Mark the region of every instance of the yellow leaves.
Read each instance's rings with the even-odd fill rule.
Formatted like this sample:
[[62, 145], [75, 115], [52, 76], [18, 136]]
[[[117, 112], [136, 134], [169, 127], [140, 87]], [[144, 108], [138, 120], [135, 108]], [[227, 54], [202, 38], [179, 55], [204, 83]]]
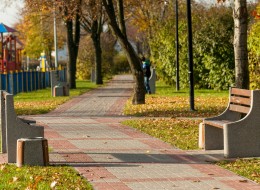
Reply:
[[[234, 161], [222, 161], [217, 163], [217, 165], [232, 171], [238, 174], [254, 181], [258, 183], [260, 182], [260, 159], [256, 158], [251, 158], [253, 159], [238, 159]], [[240, 180], [239, 181], [239, 182], [244, 183], [248, 182], [248, 180], [244, 179]]]
[[28, 184], [29, 184], [26, 188], [26, 190], [33, 190], [37, 189], [38, 185], [40, 182], [41, 181], [45, 179], [41, 176], [30, 176], [30, 180]]
[[67, 97], [64, 98], [62, 97], [63, 98], [44, 100], [26, 101], [15, 101], [15, 108], [16, 112], [18, 115], [23, 114], [23, 115], [27, 114], [28, 115], [35, 114], [46, 113], [54, 109], [65, 101]]
[[124, 113], [128, 115], [138, 115], [154, 117], [207, 117], [218, 114], [224, 111], [227, 105], [228, 99], [228, 94], [224, 99], [223, 97], [203, 96], [199, 96], [195, 98], [195, 106], [198, 111], [194, 112], [190, 112], [189, 98], [186, 96], [159, 96], [153, 95], [151, 96], [146, 96], [146, 104], [140, 105], [132, 105], [130, 101], [127, 102]]
[[57, 183], [57, 181], [53, 181], [50, 186], [52, 190], [54, 187], [55, 189], [55, 187]]
[[170, 118], [152, 118], [148, 119], [132, 120], [124, 121], [123, 124], [134, 127], [154, 137], [162, 139], [162, 140], [182, 149], [198, 149], [197, 143], [198, 131], [198, 126], [201, 121], [201, 120], [182, 119]]
[[17, 169], [16, 165], [12, 164], [0, 164], [0, 183], [1, 189], [23, 189], [27, 190], [46, 189], [82, 189], [91, 190], [90, 186], [73, 168], [67, 167], [58, 166], [42, 167], [34, 166], [36, 167], [29, 167], [25, 166]]
[[17, 182], [19, 178], [15, 176], [14, 178], [13, 176], [13, 182]]
[[258, 172], [254, 172], [250, 175], [253, 177], [260, 177], [260, 174]]
[[2, 171], [6, 168], [5, 164], [1, 164], [0, 169]]
[[255, 11], [252, 11], [252, 17], [253, 15], [255, 19], [260, 19], [260, 12], [259, 14], [260, 10], [259, 12], [257, 10], [253, 10]]

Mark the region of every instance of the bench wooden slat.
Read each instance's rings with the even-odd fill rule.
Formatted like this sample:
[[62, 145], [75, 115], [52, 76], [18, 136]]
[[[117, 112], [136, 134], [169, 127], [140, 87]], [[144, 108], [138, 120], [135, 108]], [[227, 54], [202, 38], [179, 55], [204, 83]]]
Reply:
[[230, 102], [236, 104], [248, 105], [249, 107], [251, 104], [251, 98], [247, 98], [235, 96], [231, 96], [230, 98]]
[[250, 107], [243, 106], [239, 105], [232, 104], [231, 103], [229, 108], [231, 111], [240, 112], [238, 113], [243, 113], [247, 114], [249, 112], [250, 108]]
[[231, 94], [242, 96], [245, 96], [250, 97], [251, 95], [251, 90], [241, 89], [235, 88], [231, 88]]

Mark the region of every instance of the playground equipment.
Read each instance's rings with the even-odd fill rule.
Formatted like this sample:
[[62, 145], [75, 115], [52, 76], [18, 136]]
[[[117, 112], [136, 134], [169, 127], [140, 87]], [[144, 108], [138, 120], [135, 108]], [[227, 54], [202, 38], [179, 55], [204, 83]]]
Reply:
[[12, 33], [17, 32], [16, 30], [9, 27], [1, 23], [0, 26], [1, 39], [0, 50], [0, 71], [1, 73], [18, 70], [21, 70], [21, 63], [22, 57], [21, 59], [22, 44], [17, 38], [17, 37], [12, 34], [10, 34], [4, 37], [3, 34], [4, 33]]

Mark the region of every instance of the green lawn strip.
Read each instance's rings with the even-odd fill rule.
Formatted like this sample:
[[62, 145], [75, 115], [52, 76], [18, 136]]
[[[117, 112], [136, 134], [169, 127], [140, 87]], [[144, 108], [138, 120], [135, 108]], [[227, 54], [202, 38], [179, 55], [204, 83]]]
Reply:
[[57, 166], [37, 167], [39, 166], [32, 167], [24, 166], [20, 168], [17, 167], [13, 164], [2, 164], [0, 167], [0, 189], [42, 189], [46, 190], [55, 189], [59, 190], [68, 189], [78, 189], [91, 190], [93, 189], [90, 184], [71, 167], [61, 166]]
[[216, 164], [237, 174], [241, 176], [243, 176], [249, 179], [258, 183], [260, 183], [260, 159], [258, 158], [252, 158], [248, 159], [237, 159], [234, 161], [223, 161], [216, 163]]
[[[125, 115], [141, 116], [141, 119], [126, 120], [122, 124], [136, 128], [141, 131], [152, 136], [160, 139], [178, 148], [185, 150], [193, 150], [198, 149], [198, 128], [199, 124], [202, 120], [200, 118], [215, 116], [223, 112], [227, 106], [229, 91], [201, 90], [195, 90], [195, 109], [198, 111], [190, 111], [189, 100], [189, 90], [181, 90], [177, 92], [174, 88], [157, 81], [156, 91], [156, 95], [146, 95], [146, 104], [140, 105], [132, 105], [130, 99], [127, 103], [124, 110]], [[260, 159], [251, 158], [249, 159], [237, 159], [231, 162], [229, 161], [225, 161], [217, 162], [216, 164], [231, 171], [254, 181], [260, 184]]]
[[163, 118], [149, 118], [151, 119], [146, 119], [128, 120], [121, 122], [125, 125], [133, 127], [140, 130], [141, 131], [152, 136], [160, 139], [174, 146], [184, 150], [189, 150], [198, 149], [198, 126], [201, 121], [200, 119], [185, 119]]
[[[4, 164], [0, 166], [0, 189], [64, 189], [81, 189], [92, 190], [92, 186], [71, 167], [54, 166], [42, 167], [35, 167], [23, 166], [22, 168], [18, 168], [12, 164]], [[54, 109], [58, 106], [74, 97], [78, 96], [86, 92], [98, 87], [97, 85], [88, 81], [77, 81], [77, 89], [70, 89], [70, 96], [58, 97], [51, 97], [51, 88], [25, 93], [21, 93], [14, 96], [14, 100], [15, 108], [17, 115], [29, 115], [42, 114], [47, 113]], [[51, 188], [51, 185], [55, 186]]]
[[78, 96], [90, 90], [99, 87], [95, 84], [88, 81], [77, 81], [76, 83], [77, 89], [70, 89], [70, 96], [64, 96], [52, 97], [51, 94], [51, 89], [49, 88], [30, 92], [26, 93], [20, 93], [15, 96], [14, 97], [15, 110], [18, 116], [19, 115], [29, 115], [42, 114], [47, 113], [55, 109], [57, 106], [62, 104], [72, 98], [76, 96]]

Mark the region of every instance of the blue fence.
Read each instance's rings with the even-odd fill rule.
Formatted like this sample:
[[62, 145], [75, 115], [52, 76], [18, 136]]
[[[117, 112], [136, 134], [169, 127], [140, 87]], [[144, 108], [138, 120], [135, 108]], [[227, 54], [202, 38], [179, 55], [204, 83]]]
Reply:
[[[44, 89], [52, 86], [51, 85], [50, 71], [43, 72], [39, 71], [22, 71], [20, 72], [6, 73], [0, 74], [1, 75], [0, 80], [0, 90], [4, 90], [11, 94], [15, 95], [21, 92], [26, 92], [35, 91], [39, 89]], [[59, 81], [66, 81], [66, 70], [60, 70], [58, 71]]]

